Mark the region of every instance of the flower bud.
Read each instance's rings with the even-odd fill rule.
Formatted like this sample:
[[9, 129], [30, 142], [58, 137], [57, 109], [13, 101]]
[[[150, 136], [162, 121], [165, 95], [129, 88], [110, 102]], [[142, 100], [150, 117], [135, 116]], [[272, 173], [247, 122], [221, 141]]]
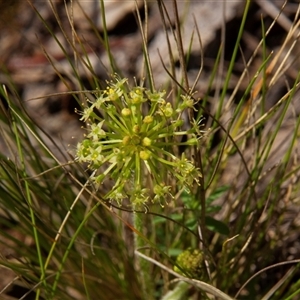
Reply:
[[123, 145], [128, 145], [131, 139], [129, 136], [125, 136], [122, 141]]
[[153, 122], [153, 117], [151, 116], [145, 116], [145, 118], [143, 120], [144, 123], [149, 124]]
[[171, 103], [168, 102], [166, 105], [164, 112], [164, 113], [166, 117], [171, 117], [173, 114], [173, 109]]
[[147, 137], [145, 137], [142, 142], [143, 146], [147, 146], [146, 147], [150, 146], [152, 142], [151, 139], [150, 139]]
[[148, 160], [150, 158], [151, 154], [151, 152], [146, 150], [142, 150], [141, 152], [140, 150], [140, 158], [144, 160]]
[[195, 138], [191, 138], [187, 140], [185, 144], [190, 145], [197, 145], [198, 143], [198, 142], [197, 138], [193, 137]]
[[139, 133], [140, 131], [140, 127], [138, 125], [134, 125], [133, 128], [133, 132], [135, 133]]
[[122, 116], [127, 117], [131, 115], [131, 110], [128, 108], [123, 108], [121, 112]]
[[109, 96], [109, 100], [111, 101], [115, 101], [117, 100], [119, 96], [118, 94], [114, 89], [110, 88], [108, 91]]

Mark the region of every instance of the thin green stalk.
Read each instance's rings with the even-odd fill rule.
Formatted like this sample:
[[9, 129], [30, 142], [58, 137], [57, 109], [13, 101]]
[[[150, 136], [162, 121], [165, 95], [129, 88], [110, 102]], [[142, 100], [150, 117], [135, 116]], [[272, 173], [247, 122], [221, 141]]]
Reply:
[[148, 44], [147, 34], [148, 28], [148, 20], [147, 1], [144, 1], [145, 8], [145, 30], [143, 27], [141, 18], [137, 4], [137, 2], [135, 3], [136, 7], [137, 17], [140, 29], [140, 33], [142, 38], [142, 43], [144, 59], [144, 63], [146, 67], [146, 71], [148, 76], [146, 78], [148, 79], [151, 92], [155, 91], [155, 86], [152, 69], [147, 43]]
[[[44, 265], [44, 269], [46, 270], [50, 262], [50, 260], [52, 257], [56, 246], [59, 239], [61, 235], [61, 233], [66, 223], [70, 216], [73, 209], [80, 198], [80, 197], [82, 193], [85, 189], [89, 182], [88, 180], [84, 186], [83, 186], [81, 190], [78, 194], [76, 198], [73, 202], [61, 225], [58, 231], [50, 249], [46, 260]], [[45, 280], [45, 272], [42, 277], [41, 280]], [[67, 250], [68, 252], [68, 249]], [[56, 277], [57, 279], [57, 276]]]
[[201, 101], [201, 105], [199, 110], [198, 111], [197, 116], [197, 120], [199, 120], [203, 117], [203, 113], [207, 112], [203, 109], [207, 106], [209, 95], [212, 89], [213, 83], [216, 77], [217, 72], [219, 67], [221, 55], [223, 50], [222, 49], [222, 44], [219, 48], [216, 58], [215, 57], [215, 62], [213, 66], [207, 87], [207, 89], [205, 95]]
[[86, 215], [83, 219], [82, 221], [73, 235], [65, 252], [62, 258], [60, 265], [56, 274], [54, 282], [52, 288], [51, 295], [50, 299], [54, 299], [55, 294], [60, 277], [62, 273], [63, 268], [67, 259], [71, 249], [76, 239], [86, 222], [89, 218], [96, 210], [102, 203], [100, 201], [96, 203]]
[[[274, 127], [273, 132], [271, 133], [265, 148], [261, 152], [262, 163], [261, 166], [264, 166], [270, 154], [273, 144], [278, 133], [281, 127], [287, 111], [290, 104], [293, 98], [292, 97], [294, 93], [292, 92], [287, 100], [285, 104], [278, 120], [275, 126]], [[294, 140], [293, 140], [291, 146], [289, 150], [286, 154], [287, 156], [285, 157], [289, 157], [292, 146], [294, 142]], [[297, 81], [296, 80], [293, 90], [295, 93], [295, 89]], [[292, 139], [295, 139], [296, 135], [294, 135]], [[258, 180], [258, 177], [254, 180]]]
[[[41, 248], [39, 238], [38, 231], [37, 231], [35, 215], [33, 208], [33, 203], [32, 201], [30, 188], [28, 183], [26, 179], [24, 181], [26, 199], [28, 203], [29, 213], [30, 211], [30, 216], [32, 224], [32, 228], [36, 247], [38, 260], [41, 272], [41, 278], [43, 283], [45, 287], [47, 286], [45, 280], [44, 281], [45, 275], [45, 270], [41, 252]], [[7, 98], [10, 109], [13, 113], [11, 114], [12, 120], [13, 130], [15, 135], [18, 152], [23, 176], [23, 178], [27, 178], [28, 176], [26, 172], [25, 162], [20, 139], [19, 132], [14, 112], [15, 112], [9, 100]], [[38, 299], [40, 295], [41, 290], [39, 288], [36, 293], [36, 299]]]
[[[171, 79], [172, 78], [176, 78], [175, 66], [175, 62], [172, 49], [171, 46], [170, 39], [168, 33], [168, 25], [171, 24], [170, 18], [169, 17], [165, 6], [162, 0], [158, 0], [157, 2], [159, 11], [163, 26], [165, 35], [165, 38], [167, 43], [168, 53], [170, 64], [171, 71], [170, 72], [172, 75]], [[176, 95], [177, 94], [177, 90], [178, 88], [176, 84], [176, 80], [171, 80], [172, 88], [172, 89]], [[166, 18], [168, 19], [168, 23], [167, 24]], [[165, 19], [165, 15], [166, 13], [166, 17]]]
[[[263, 76], [262, 89], [262, 96], [261, 115], [265, 114], [264, 113], [266, 108], [266, 103], [267, 85], [267, 66], [265, 63], [262, 72]], [[267, 61], [267, 53], [266, 36], [266, 32], [264, 24], [263, 17], [261, 17], [262, 38], [262, 61]]]
[[[291, 157], [293, 148], [297, 141], [297, 138], [300, 136], [298, 135], [300, 124], [300, 119], [298, 116], [294, 132], [290, 146], [287, 151], [285, 155], [283, 160], [284, 164], [284, 168], [286, 168]], [[298, 83], [299, 83], [300, 79], [300, 72], [298, 72], [298, 74], [293, 86], [291, 90], [291, 93], [287, 102], [291, 102], [296, 92]]]
[[[145, 298], [149, 299], [153, 298], [149, 295], [153, 295], [152, 282], [150, 275], [149, 269], [151, 267], [148, 261], [142, 260], [138, 257], [136, 257], [136, 266], [138, 271], [141, 275], [140, 277], [142, 285], [142, 292]], [[143, 233], [145, 226], [145, 217], [135, 212], [133, 215], [133, 220], [134, 226], [137, 231], [134, 236], [134, 250], [139, 249], [145, 246], [144, 236], [138, 233]], [[142, 186], [143, 174], [143, 168], [140, 162], [140, 158], [137, 152], [136, 155], [135, 172], [137, 173], [135, 185], [138, 186]]]
[[296, 298], [294, 298], [297, 294], [299, 297], [300, 294], [300, 288], [297, 290], [292, 294], [288, 297], [283, 300], [291, 300]]
[[219, 119], [220, 116], [222, 111], [223, 106], [223, 102], [225, 98], [227, 91], [229, 83], [232, 73], [235, 63], [236, 56], [238, 52], [239, 48], [239, 44], [243, 34], [245, 24], [249, 9], [251, 1], [247, 0], [246, 3], [243, 16], [239, 30], [238, 35], [233, 52], [229, 66], [226, 76], [223, 88], [220, 99], [219, 101], [220, 101], [216, 115], [216, 119]]
[[[267, 64], [271, 58], [272, 56], [272, 52], [263, 62], [256, 73], [251, 79], [240, 101], [235, 110], [233, 118], [228, 127], [228, 131], [229, 129], [231, 133], [231, 135], [234, 139], [236, 137], [238, 132], [242, 126], [245, 120], [248, 113], [249, 113], [250, 101], [249, 101], [245, 104], [246, 97], [250, 94], [251, 90], [256, 82], [259, 75], [263, 72], [263, 76], [265, 79], [265, 69]], [[237, 118], [238, 114], [240, 114], [241, 115]]]
[[[101, 15], [103, 27], [104, 44], [110, 63], [110, 65], [112, 69], [112, 73], [113, 73], [119, 70], [117, 68], [115, 62], [115, 61], [112, 55], [110, 48], [108, 35], [106, 23], [106, 16], [105, 9], [104, 0], [100, 0], [101, 10]], [[119, 71], [118, 73], [120, 73]]]
[[176, 43], [179, 55], [179, 59], [182, 73], [183, 85], [186, 91], [190, 90], [189, 89], [189, 85], [187, 73], [186, 69], [186, 65], [182, 39], [181, 28], [180, 20], [178, 12], [177, 1], [175, 0], [173, 0], [173, 7], [175, 19], [175, 28], [176, 38]]
[[84, 289], [85, 289], [86, 297], [87, 300], [91, 300], [89, 291], [87, 285], [85, 276], [84, 267], [84, 260], [82, 257], [82, 277]]
[[[153, 280], [150, 275], [151, 273], [150, 271], [151, 265], [148, 261], [140, 259], [140, 257], [136, 257], [137, 269], [137, 270], [140, 274], [140, 276], [142, 287], [142, 292], [144, 296], [144, 299], [150, 300], [153, 299], [154, 290], [153, 287]], [[135, 250], [139, 250], [140, 248], [145, 247], [144, 235], [140, 236], [138, 232], [139, 232], [142, 233], [145, 226], [144, 217], [137, 213], [133, 213], [133, 218], [134, 226], [137, 231], [134, 236]]]

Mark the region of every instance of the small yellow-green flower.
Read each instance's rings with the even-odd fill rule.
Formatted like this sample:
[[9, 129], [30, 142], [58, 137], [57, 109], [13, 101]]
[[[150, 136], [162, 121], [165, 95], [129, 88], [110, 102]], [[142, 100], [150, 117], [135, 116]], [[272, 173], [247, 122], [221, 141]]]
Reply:
[[[81, 120], [87, 123], [87, 132], [84, 140], [77, 145], [76, 160], [86, 163], [91, 170], [96, 171], [92, 179], [97, 184], [101, 184], [106, 178], [113, 179], [114, 187], [106, 194], [105, 198], [116, 201], [121, 204], [124, 198], [128, 198], [133, 206], [145, 205], [147, 201], [162, 203], [173, 198], [171, 187], [166, 185], [167, 176], [174, 179], [177, 187], [191, 188], [194, 182], [199, 183], [200, 171], [194, 166], [193, 162], [187, 159], [183, 153], [180, 159], [173, 152], [176, 146], [182, 145], [189, 146], [198, 145], [199, 136], [195, 136], [197, 131], [192, 126], [190, 130], [180, 130], [184, 122], [181, 118], [183, 110], [192, 106], [191, 98], [182, 98], [183, 102], [174, 108], [171, 103], [165, 101], [165, 92], [150, 91], [140, 86], [130, 87], [126, 79], [116, 79], [108, 83], [108, 87], [98, 95], [94, 101], [87, 100], [88, 106], [83, 109]], [[188, 140], [184, 142], [178, 142], [178, 136], [188, 136]], [[144, 180], [150, 178], [151, 182]]]

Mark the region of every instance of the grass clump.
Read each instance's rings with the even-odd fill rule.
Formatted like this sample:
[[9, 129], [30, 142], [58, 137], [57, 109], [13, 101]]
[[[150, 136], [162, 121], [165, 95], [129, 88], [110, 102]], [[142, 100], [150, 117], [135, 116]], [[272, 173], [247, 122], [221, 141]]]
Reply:
[[[55, 17], [74, 55], [70, 56], [37, 10], [38, 15], [65, 55], [73, 73], [71, 77], [77, 88], [73, 90], [54, 62], [47, 56], [64, 84], [77, 103], [77, 116], [85, 127], [73, 153], [63, 150], [28, 114], [12, 80], [8, 79], [1, 87], [2, 104], [0, 114], [1, 130], [5, 151], [1, 154], [0, 167], [1, 244], [6, 246], [5, 252], [1, 247], [0, 263], [3, 269], [9, 272], [11, 279], [2, 287], [1, 294], [7, 294], [13, 286], [25, 289], [20, 299], [153, 299], [297, 299], [299, 292], [299, 258], [294, 254], [298, 235], [296, 217], [291, 221], [290, 215], [299, 207], [298, 163], [299, 117], [296, 108], [300, 78], [299, 72], [290, 77], [276, 100], [270, 102], [277, 84], [281, 84], [291, 63], [287, 63], [297, 45], [300, 25], [298, 20], [299, 8], [286, 36], [276, 53], [269, 51], [267, 43], [275, 22], [266, 27], [263, 19], [261, 23], [261, 39], [248, 57], [243, 52], [242, 44], [252, 3], [246, 0], [232, 55], [225, 62], [225, 40], [221, 42], [200, 98], [196, 97], [196, 88], [201, 88], [198, 82], [207, 71], [203, 60], [194, 78], [187, 69], [193, 54], [192, 43], [188, 54], [183, 48], [181, 27], [185, 22], [179, 18], [178, 2], [173, 0], [175, 27], [163, 1], [156, 2], [164, 27], [170, 65], [166, 63], [166, 57], [160, 58], [167, 78], [164, 88], [155, 86], [154, 66], [150, 58], [147, 32], [150, 4], [144, 1], [144, 20], [139, 6], [136, 7], [137, 22], [142, 38], [144, 64], [140, 71], [142, 75], [132, 83], [130, 76], [123, 75], [111, 48], [109, 31], [106, 27], [105, 1], [100, 1], [103, 23], [103, 38], [99, 35], [95, 24], [85, 15], [105, 51], [107, 75], [113, 74], [111, 82], [98, 79], [85, 44], [79, 39], [70, 17], [72, 39], [65, 31], [54, 5], [50, 2]], [[82, 80], [78, 70], [83, 66], [88, 75], [88, 84]], [[201, 46], [201, 31], [195, 24], [194, 34]], [[176, 41], [177, 49], [171, 48], [171, 37]]]

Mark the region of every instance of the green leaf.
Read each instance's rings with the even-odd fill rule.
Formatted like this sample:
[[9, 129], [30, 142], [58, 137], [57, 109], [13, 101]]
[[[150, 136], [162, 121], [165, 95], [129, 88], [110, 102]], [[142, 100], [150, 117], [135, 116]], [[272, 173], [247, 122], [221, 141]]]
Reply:
[[168, 255], [171, 257], [177, 257], [182, 251], [182, 249], [176, 248], [172, 248], [168, 249]]
[[209, 216], [206, 216], [205, 221], [206, 219], [206, 225], [208, 229], [214, 232], [216, 232], [225, 235], [229, 235], [229, 227], [224, 223], [213, 218]]
[[214, 206], [216, 205], [207, 207], [206, 212], [208, 214], [219, 212], [222, 208], [221, 206]]
[[210, 204], [222, 196], [226, 191], [230, 189], [230, 186], [225, 186], [227, 185], [219, 187], [208, 197], [207, 196], [206, 203], [208, 205]]

